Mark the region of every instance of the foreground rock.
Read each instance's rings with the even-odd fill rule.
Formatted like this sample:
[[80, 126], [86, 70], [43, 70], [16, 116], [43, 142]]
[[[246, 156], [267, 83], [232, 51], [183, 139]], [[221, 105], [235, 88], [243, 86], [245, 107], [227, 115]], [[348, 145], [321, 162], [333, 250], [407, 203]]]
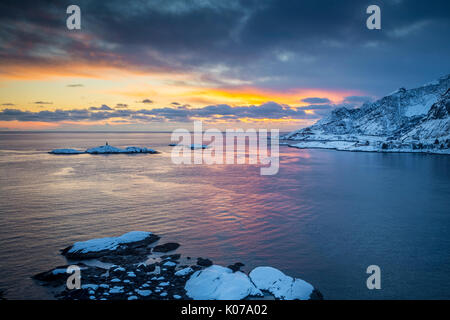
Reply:
[[[226, 267], [215, 265], [208, 259], [198, 258], [196, 263], [189, 258], [181, 259], [180, 253], [162, 254], [177, 249], [180, 244], [171, 242], [160, 245], [154, 243], [160, 238], [150, 232], [132, 231], [117, 237], [101, 238], [78, 242], [62, 250], [62, 254], [72, 260], [82, 260], [87, 262], [71, 262], [70, 266], [75, 264], [80, 268], [81, 284], [79, 289], [68, 290], [65, 283], [70, 275], [67, 271], [70, 265], [60, 266], [32, 277], [44, 285], [55, 287], [59, 291], [55, 296], [60, 299], [81, 300], [124, 300], [151, 299], [155, 300], [176, 299], [199, 299], [204, 300], [221, 299], [237, 300], [267, 296], [277, 299], [322, 299], [321, 294], [305, 281], [287, 276], [277, 269], [269, 267], [259, 267], [252, 270], [249, 275], [239, 270], [244, 264], [238, 262]], [[98, 265], [97, 261], [108, 262], [109, 264]]]
[[309, 300], [314, 288], [312, 285], [300, 279], [295, 279], [289, 276], [287, 276], [282, 272], [277, 269], [270, 267], [257, 267], [250, 272], [249, 277], [258, 289], [267, 291], [274, 295], [277, 298], [285, 300], [293, 300], [297, 299], [302, 300]]
[[263, 296], [262, 292], [252, 283], [247, 275], [240, 271], [234, 272], [228, 268], [216, 265], [213, 265], [203, 270], [195, 272], [186, 283], [185, 288], [188, 296], [195, 300], [240, 300], [250, 296]]
[[51, 154], [81, 154], [85, 153], [90, 154], [133, 154], [138, 153], [151, 154], [155, 154], [159, 153], [156, 150], [144, 147], [136, 147], [134, 146], [123, 149], [115, 147], [105, 144], [105, 145], [88, 149], [84, 151], [77, 150], [73, 149], [56, 149], [49, 152]]
[[313, 125], [290, 133], [282, 138], [289, 140], [288, 146], [299, 148], [318, 148], [333, 149], [345, 151], [398, 152], [413, 152], [443, 154], [450, 154], [450, 74], [422, 87], [407, 90], [402, 88], [383, 98], [371, 103], [366, 103], [359, 108], [337, 108], [328, 115]]
[[111, 255], [116, 256], [132, 255], [135, 254], [139, 255], [151, 253], [146, 246], [157, 241], [160, 238], [150, 232], [138, 231], [133, 231], [118, 237], [110, 237], [94, 239], [76, 243], [62, 250], [62, 254], [66, 256], [67, 258], [75, 260], [80, 260], [98, 258]]

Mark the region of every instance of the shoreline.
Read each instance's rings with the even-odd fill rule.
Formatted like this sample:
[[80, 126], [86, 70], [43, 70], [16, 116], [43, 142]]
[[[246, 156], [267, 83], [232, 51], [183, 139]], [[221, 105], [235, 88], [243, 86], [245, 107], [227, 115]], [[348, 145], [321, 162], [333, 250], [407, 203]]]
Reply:
[[[195, 259], [187, 256], [182, 258], [181, 253], [173, 253], [179, 248], [180, 244], [173, 242], [158, 244], [160, 237], [151, 233], [146, 236], [142, 231], [135, 231], [115, 238], [100, 238], [77, 243], [61, 250], [61, 254], [66, 257], [68, 264], [39, 273], [31, 277], [39, 284], [51, 288], [56, 299], [63, 300], [230, 300], [280, 299], [322, 300], [323, 296], [315, 287], [300, 279], [295, 279], [272, 267], [257, 267], [247, 274], [240, 270], [245, 263], [236, 262], [226, 267], [215, 265], [210, 259], [199, 257]], [[67, 268], [74, 265], [80, 267], [80, 288], [68, 290], [66, 283], [71, 275]], [[267, 279], [272, 279], [269, 285]], [[272, 282], [278, 285], [273, 286]]]

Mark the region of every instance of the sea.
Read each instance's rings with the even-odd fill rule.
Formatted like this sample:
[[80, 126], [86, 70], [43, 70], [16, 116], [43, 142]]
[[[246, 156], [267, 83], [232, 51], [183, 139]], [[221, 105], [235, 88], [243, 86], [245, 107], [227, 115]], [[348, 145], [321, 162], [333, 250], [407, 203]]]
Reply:
[[[216, 264], [225, 266], [238, 262], [244, 263], [243, 271], [248, 272], [257, 266], [272, 266], [293, 277], [300, 278], [310, 283], [322, 293], [325, 299], [450, 299], [450, 157], [444, 155], [350, 152], [313, 149], [296, 149], [281, 144], [279, 150], [279, 172], [275, 175], [260, 175], [261, 164], [177, 164], [172, 161], [171, 132], [2, 132], [0, 136], [0, 289], [6, 299], [53, 299], [52, 291], [31, 278], [34, 274], [68, 263], [59, 251], [75, 242], [101, 237], [117, 236], [133, 230], [150, 231], [162, 237], [159, 243], [178, 242], [182, 245], [177, 251], [184, 256], [209, 258]], [[138, 146], [154, 148], [160, 154], [54, 155], [47, 152], [57, 148], [84, 149], [106, 144], [118, 147]], [[367, 288], [368, 266], [379, 266], [381, 289]]]

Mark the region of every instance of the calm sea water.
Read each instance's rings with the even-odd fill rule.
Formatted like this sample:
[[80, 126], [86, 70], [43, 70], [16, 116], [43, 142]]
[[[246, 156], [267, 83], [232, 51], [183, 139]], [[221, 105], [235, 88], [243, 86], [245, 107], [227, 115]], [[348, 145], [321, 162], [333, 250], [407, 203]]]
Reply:
[[[6, 289], [6, 298], [51, 298], [49, 292], [30, 279], [32, 275], [66, 263], [58, 250], [76, 241], [106, 236], [114, 236], [133, 230], [151, 231], [163, 237], [162, 241], [179, 241], [182, 245], [179, 250], [184, 255], [208, 257], [218, 264], [226, 265], [239, 261], [246, 263], [245, 271], [260, 265], [273, 266], [292, 276], [303, 278], [321, 291], [327, 299], [425, 299], [450, 298], [450, 157], [433, 155], [358, 153], [321, 150], [301, 150], [280, 146], [280, 172], [275, 176], [260, 176], [257, 165], [173, 165], [170, 160], [169, 133], [0, 133], [0, 289]], [[105, 140], [115, 146], [149, 146], [163, 152], [157, 155], [89, 155], [59, 156], [47, 154], [49, 150], [62, 147], [85, 148], [104, 144]], [[368, 290], [366, 286], [366, 267], [373, 264], [381, 267], [382, 290]]]

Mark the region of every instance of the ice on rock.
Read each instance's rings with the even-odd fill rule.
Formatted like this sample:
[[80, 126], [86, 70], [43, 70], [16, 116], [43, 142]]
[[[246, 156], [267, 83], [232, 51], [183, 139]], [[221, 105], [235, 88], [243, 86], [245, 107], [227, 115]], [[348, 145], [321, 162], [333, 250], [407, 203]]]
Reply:
[[195, 149], [205, 149], [210, 147], [208, 145], [196, 144], [192, 144], [188, 147], [194, 150]]
[[124, 151], [124, 150], [119, 148], [108, 145], [104, 145], [102, 146], [101, 146], [90, 148], [86, 150], [86, 153], [95, 154], [105, 154], [110, 153], [108, 154], [119, 153], [123, 153]]
[[134, 147], [136, 146], [127, 147], [124, 149], [116, 147], [111, 146], [106, 143], [105, 145], [96, 147], [90, 148], [85, 151], [82, 151], [74, 149], [54, 149], [48, 153], [55, 154], [81, 154], [85, 153], [92, 154], [119, 154], [124, 153], [128, 154], [135, 153], [157, 153], [157, 151], [153, 149], [144, 147]]
[[118, 267], [116, 268], [112, 271], [116, 271], [117, 273], [117, 271], [124, 272], [125, 270], [126, 269], [122, 267]]
[[93, 239], [81, 242], [76, 242], [68, 251], [68, 253], [82, 253], [97, 252], [107, 250], [116, 250], [120, 244], [127, 244], [144, 240], [152, 235], [152, 232], [137, 231], [133, 231], [122, 235], [118, 237], [110, 237]]
[[124, 292], [124, 287], [120, 286], [116, 286], [112, 288], [111, 288], [109, 292], [109, 293], [113, 294], [122, 293]]
[[136, 289], [135, 292], [141, 296], [147, 296], [151, 295], [152, 291], [150, 290], [144, 290]]
[[85, 284], [80, 287], [83, 289], [88, 289], [97, 290], [99, 286], [100, 285], [92, 284]]
[[166, 262], [162, 265], [169, 267], [177, 266], [176, 265], [176, 263], [171, 261], [168, 261]]
[[87, 149], [85, 153], [94, 154], [109, 154], [128, 153], [126, 154], [133, 153], [156, 153], [158, 152], [153, 149], [152, 149], [144, 147], [136, 147], [134, 146], [123, 149], [111, 146], [107, 144], [102, 146]]
[[65, 274], [67, 273], [67, 269], [65, 268], [56, 268], [58, 269], [54, 269], [52, 272], [53, 275]]
[[51, 151], [48, 153], [55, 154], [81, 154], [86, 152], [78, 150], [72, 149], [55, 149]]
[[176, 272], [175, 271], [175, 276], [185, 276], [192, 273], [194, 271], [191, 267], [187, 267], [185, 268], [180, 270]]
[[267, 291], [274, 295], [277, 298], [285, 300], [308, 300], [314, 289], [312, 285], [303, 280], [290, 277], [286, 275], [278, 269], [271, 267], [257, 267], [250, 272], [249, 277], [258, 289]]
[[144, 147], [126, 147], [125, 150], [126, 153], [154, 153], [158, 152], [156, 150]]
[[217, 265], [213, 265], [203, 270], [196, 271], [185, 284], [185, 289], [188, 296], [196, 300], [238, 300], [243, 299], [248, 296], [262, 295], [261, 291], [256, 288], [250, 280], [248, 276], [239, 271], [234, 273], [231, 269]]

